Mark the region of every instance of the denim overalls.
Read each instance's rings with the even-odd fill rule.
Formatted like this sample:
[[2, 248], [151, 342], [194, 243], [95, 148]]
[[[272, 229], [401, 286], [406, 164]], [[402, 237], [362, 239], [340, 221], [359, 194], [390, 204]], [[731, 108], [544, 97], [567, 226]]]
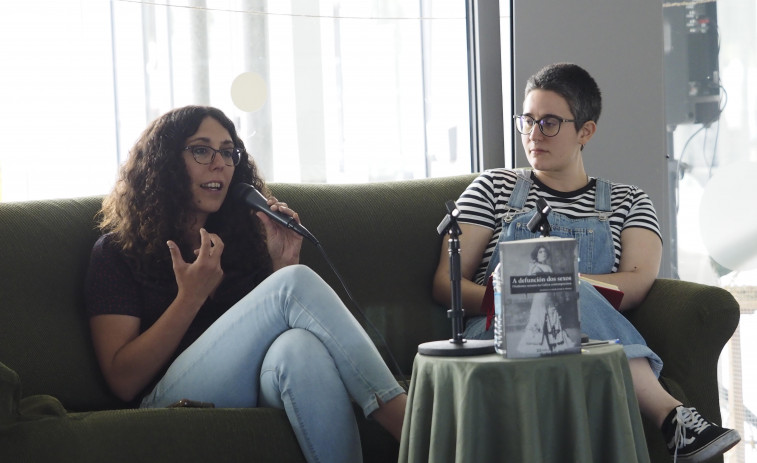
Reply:
[[[608, 219], [611, 213], [611, 183], [603, 179], [596, 179], [595, 208], [596, 216], [578, 219], [573, 219], [554, 211], [549, 214], [548, 220], [552, 229], [552, 236], [574, 238], [578, 241], [579, 272], [587, 274], [603, 274], [612, 272], [614, 264], [614, 246]], [[658, 377], [662, 367], [662, 360], [647, 347], [645, 341], [632, 324], [619, 312], [590, 284], [580, 283], [579, 288], [581, 331], [593, 339], [620, 339], [628, 358], [647, 357], [654, 372]], [[499, 262], [499, 243], [538, 237], [539, 235], [528, 230], [527, 223], [537, 213], [535, 209], [523, 210], [532, 183], [523, 169], [519, 169], [516, 184], [507, 203], [508, 210], [503, 219], [502, 231], [487, 268], [485, 276], [485, 281]], [[485, 330], [486, 317], [471, 317], [467, 322], [464, 336], [470, 339], [493, 339], [493, 329]]]

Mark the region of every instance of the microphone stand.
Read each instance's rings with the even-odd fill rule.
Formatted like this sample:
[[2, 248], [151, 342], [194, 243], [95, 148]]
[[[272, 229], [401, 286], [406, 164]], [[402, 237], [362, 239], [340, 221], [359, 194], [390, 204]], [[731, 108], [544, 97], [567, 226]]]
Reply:
[[[548, 216], [552, 209], [547, 202], [543, 198], [539, 197], [536, 204], [536, 214], [531, 218], [527, 224], [527, 227], [531, 233], [541, 232], [541, 237], [546, 237], [550, 236], [552, 229], [548, 220]], [[543, 340], [546, 335], [544, 334], [549, 327], [548, 316], [545, 312], [545, 320], [543, 326]], [[581, 332], [581, 342], [584, 343], [589, 341], [589, 336]], [[547, 343], [551, 352], [553, 347], [547, 336]], [[554, 327], [550, 328], [554, 331]]]
[[452, 327], [452, 338], [447, 341], [435, 341], [423, 343], [418, 346], [418, 352], [423, 355], [438, 356], [468, 356], [495, 353], [493, 340], [468, 340], [463, 337], [463, 323], [464, 311], [462, 307], [462, 303], [459, 235], [463, 234], [457, 222], [457, 218], [460, 213], [453, 201], [446, 201], [447, 214], [437, 228], [438, 234], [442, 235], [449, 234], [449, 254], [451, 290], [451, 307], [447, 312], [447, 316], [451, 319]]
[[541, 236], [545, 237], [550, 236], [552, 230], [547, 217], [552, 210], [548, 203], [543, 198], [539, 197], [536, 203], [536, 214], [531, 218], [527, 224], [527, 227], [531, 233], [535, 233], [538, 229], [541, 233]]

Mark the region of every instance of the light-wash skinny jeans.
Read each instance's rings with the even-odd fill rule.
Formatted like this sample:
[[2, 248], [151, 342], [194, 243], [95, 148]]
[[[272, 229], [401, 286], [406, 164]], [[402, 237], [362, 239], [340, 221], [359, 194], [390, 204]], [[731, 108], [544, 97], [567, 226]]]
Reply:
[[301, 265], [293, 265], [275, 272], [225, 313], [176, 359], [163, 377], [141, 404], [143, 408], [164, 407], [183, 398], [212, 402], [218, 407], [247, 407], [266, 406], [285, 409], [307, 462], [361, 462], [362, 458], [358, 431], [350, 397], [359, 405], [366, 417], [379, 408], [378, 400], [385, 403], [404, 392], [387, 367], [370, 338], [331, 288], [313, 270]]

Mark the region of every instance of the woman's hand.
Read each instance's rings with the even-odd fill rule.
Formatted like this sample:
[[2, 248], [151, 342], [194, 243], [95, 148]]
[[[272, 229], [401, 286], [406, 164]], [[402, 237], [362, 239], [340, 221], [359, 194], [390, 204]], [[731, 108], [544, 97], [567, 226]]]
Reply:
[[173, 268], [179, 291], [178, 296], [189, 301], [193, 301], [202, 305], [220, 284], [223, 278], [223, 271], [221, 267], [221, 257], [224, 248], [224, 244], [218, 235], [209, 233], [202, 227], [200, 231], [201, 243], [200, 248], [194, 251], [198, 258], [192, 263], [185, 262], [177, 245], [172, 241], [167, 241], [173, 264]]
[[[273, 263], [273, 270], [275, 271], [289, 265], [298, 264], [303, 237], [294, 231], [283, 226], [273, 222], [267, 215], [262, 212], [256, 212], [257, 217], [263, 222], [266, 232], [268, 250]], [[298, 214], [288, 207], [286, 203], [280, 202], [274, 197], [268, 198], [268, 204], [272, 211], [276, 211], [291, 216], [299, 225], [300, 221]]]

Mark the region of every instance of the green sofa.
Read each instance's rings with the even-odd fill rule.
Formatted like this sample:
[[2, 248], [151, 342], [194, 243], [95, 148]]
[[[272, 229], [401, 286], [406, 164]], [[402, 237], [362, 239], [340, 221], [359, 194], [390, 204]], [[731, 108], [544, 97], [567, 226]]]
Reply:
[[[0, 462], [203, 462], [212, 461], [299, 462], [304, 460], [283, 411], [270, 409], [182, 409], [130, 410], [110, 393], [100, 374], [90, 342], [87, 322], [83, 310], [82, 283], [87, 267], [90, 249], [98, 234], [93, 221], [102, 197], [0, 204]], [[304, 224], [316, 235], [366, 315], [380, 331], [408, 379], [419, 343], [451, 337], [451, 326], [444, 309], [432, 300], [430, 286], [442, 241], [435, 229], [445, 215], [444, 201], [456, 198], [474, 176], [466, 176], [355, 185], [271, 184], [272, 192], [300, 212]], [[737, 326], [740, 311], [734, 298], [722, 289], [687, 282], [659, 279], [645, 302], [628, 316], [664, 360], [663, 381], [673, 394], [711, 419], [720, 421], [716, 367], [720, 351]], [[397, 461], [398, 443], [372, 421], [359, 419], [365, 458], [369, 462]], [[303, 246], [302, 261], [323, 276], [354, 310], [344, 291], [317, 248], [307, 241]], [[650, 427], [646, 438], [654, 461], [669, 461], [660, 434]], [[377, 344], [379, 338], [367, 327]], [[368, 326], [356, 310], [357, 319]]]

